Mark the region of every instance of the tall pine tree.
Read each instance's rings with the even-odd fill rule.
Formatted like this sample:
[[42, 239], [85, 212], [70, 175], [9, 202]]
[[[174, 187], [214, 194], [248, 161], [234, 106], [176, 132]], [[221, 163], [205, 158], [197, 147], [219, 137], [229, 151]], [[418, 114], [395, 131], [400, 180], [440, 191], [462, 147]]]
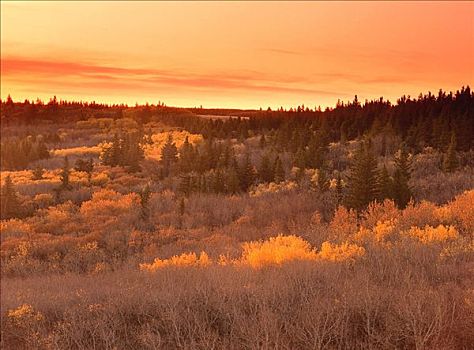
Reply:
[[455, 132], [454, 134], [454, 130], [451, 135], [451, 139], [446, 153], [444, 156], [443, 165], [443, 170], [446, 172], [453, 172], [458, 168], [459, 164], [459, 163], [456, 151], [457, 142]]
[[377, 162], [373, 153], [370, 140], [366, 140], [361, 142], [358, 150], [355, 155], [353, 162], [350, 169], [350, 174], [348, 178], [348, 188], [346, 200], [347, 206], [360, 211], [365, 209], [370, 202], [374, 201], [377, 197]]
[[21, 216], [21, 207], [20, 202], [12, 181], [10, 175], [6, 175], [5, 182], [1, 189], [1, 196], [0, 200], [1, 204], [1, 209], [0, 213], [1, 215], [1, 219], [9, 219]]
[[410, 159], [406, 150], [406, 146], [402, 145], [399, 151], [399, 155], [395, 157], [395, 163], [396, 167], [393, 178], [393, 198], [398, 207], [402, 209], [406, 207], [412, 197], [412, 193], [411, 188], [409, 185], [409, 181], [411, 176], [411, 169], [412, 163]]

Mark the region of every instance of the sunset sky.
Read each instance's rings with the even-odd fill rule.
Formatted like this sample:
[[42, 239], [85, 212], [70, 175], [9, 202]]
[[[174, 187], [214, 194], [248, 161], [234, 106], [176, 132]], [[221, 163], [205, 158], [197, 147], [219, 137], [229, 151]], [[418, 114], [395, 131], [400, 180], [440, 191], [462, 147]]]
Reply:
[[205, 3], [183, 2], [5, 2], [1, 1], [1, 96], [4, 100], [9, 93], [16, 100], [41, 98], [47, 101], [53, 94], [62, 99], [85, 100], [128, 104], [163, 101], [168, 105], [249, 108], [305, 105], [310, 106], [334, 106], [337, 100], [352, 100], [356, 93], [360, 100], [384, 97], [394, 101], [402, 94], [416, 96], [421, 92], [458, 89], [464, 85], [472, 85], [474, 76], [474, 2], [386, 2], [340, 2], [332, 3], [310, 2], [255, 2]]

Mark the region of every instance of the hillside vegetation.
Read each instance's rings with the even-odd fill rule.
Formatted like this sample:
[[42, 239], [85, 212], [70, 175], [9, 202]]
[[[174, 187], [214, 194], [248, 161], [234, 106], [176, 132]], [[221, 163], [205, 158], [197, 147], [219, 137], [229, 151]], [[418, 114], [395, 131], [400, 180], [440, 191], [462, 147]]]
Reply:
[[259, 111], [184, 109], [168, 107], [162, 104], [128, 107], [59, 101], [14, 103], [11, 99], [1, 102], [1, 347], [7, 349], [454, 349], [471, 349], [474, 339], [474, 95], [468, 87], [456, 92], [421, 95], [416, 99], [402, 97], [395, 105], [387, 101], [352, 101], [324, 111], [300, 106], [291, 110]]

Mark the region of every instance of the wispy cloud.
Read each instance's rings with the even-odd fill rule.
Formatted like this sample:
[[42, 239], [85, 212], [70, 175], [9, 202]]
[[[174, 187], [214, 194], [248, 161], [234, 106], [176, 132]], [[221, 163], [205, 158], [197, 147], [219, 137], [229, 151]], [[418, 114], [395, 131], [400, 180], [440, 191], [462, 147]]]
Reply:
[[115, 90], [141, 90], [154, 89], [165, 86], [203, 90], [236, 90], [308, 94], [321, 95], [334, 95], [335, 92], [308, 88], [306, 79], [269, 77], [259, 72], [244, 72], [236, 74], [200, 74], [148, 68], [128, 68], [67, 61], [52, 61], [14, 57], [2, 58], [1, 72], [3, 77], [9, 80], [37, 85], [59, 83], [64, 87], [79, 87]]

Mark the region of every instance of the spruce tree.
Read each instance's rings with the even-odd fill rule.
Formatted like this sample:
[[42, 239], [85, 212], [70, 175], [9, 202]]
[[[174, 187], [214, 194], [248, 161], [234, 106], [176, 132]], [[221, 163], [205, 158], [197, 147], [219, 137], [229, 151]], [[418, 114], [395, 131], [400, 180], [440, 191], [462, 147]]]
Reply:
[[194, 149], [193, 145], [189, 142], [188, 137], [187, 135], [185, 139], [185, 140], [179, 151], [179, 165], [178, 167], [180, 172], [185, 173], [189, 172], [193, 170], [194, 156]]
[[262, 150], [263, 149], [266, 147], [266, 139], [264, 134], [262, 132], [262, 134], [259, 141], [259, 146]]
[[146, 221], [149, 219], [150, 212], [149, 205], [149, 201], [151, 197], [151, 191], [149, 185], [147, 184], [139, 193], [140, 200], [141, 214], [141, 218]]
[[50, 157], [50, 156], [49, 152], [42, 138], [40, 138], [36, 145], [35, 154], [36, 152], [36, 159], [32, 159], [32, 160], [41, 159], [46, 159]]
[[348, 178], [348, 190], [346, 199], [346, 203], [348, 207], [355, 209], [359, 211], [364, 210], [368, 205], [371, 202], [377, 198], [377, 162], [373, 154], [372, 148], [370, 140], [361, 141], [359, 148], [354, 157], [354, 159], [350, 169], [350, 174]]
[[411, 169], [412, 163], [408, 156], [408, 154], [404, 145], [402, 145], [398, 155], [395, 159], [395, 163], [396, 167], [393, 178], [393, 198], [398, 207], [401, 209], [405, 208], [412, 196], [412, 192], [410, 187], [409, 182], [411, 175]]
[[378, 199], [382, 201], [386, 199], [392, 199], [393, 197], [393, 182], [385, 165], [384, 165], [382, 169], [379, 171], [378, 178]]
[[274, 167], [274, 180], [277, 184], [278, 183], [285, 181], [286, 176], [285, 175], [285, 171], [283, 167], [283, 165], [278, 155], [275, 160]]
[[191, 192], [191, 177], [189, 174], [185, 173], [184, 173], [180, 175], [180, 181], [178, 187], [178, 191], [182, 193], [186, 196], [188, 196]]
[[140, 166], [140, 162], [144, 157], [144, 152], [139, 142], [140, 139], [137, 134], [129, 134], [127, 137], [126, 147], [123, 151], [123, 160], [122, 162], [124, 166], [128, 166], [128, 172], [136, 172], [141, 170]]
[[238, 173], [234, 167], [230, 167], [232, 168], [229, 168], [226, 174], [226, 192], [231, 194], [235, 194], [239, 192], [240, 186]]
[[323, 193], [329, 190], [330, 183], [326, 172], [323, 168], [319, 168], [318, 171], [317, 185], [318, 189], [321, 193]]
[[255, 177], [256, 177], [255, 171], [250, 159], [250, 155], [247, 153], [245, 156], [244, 160], [239, 170], [239, 180], [242, 191], [247, 191], [253, 183], [255, 181]]
[[457, 142], [455, 133], [453, 132], [452, 131], [451, 138], [446, 154], [444, 155], [443, 166], [443, 170], [446, 172], [453, 172], [458, 168], [459, 164], [459, 163], [456, 151]]
[[33, 169], [32, 172], [32, 179], [35, 180], [39, 180], [43, 179], [44, 171], [44, 169], [42, 167], [38, 166]]
[[70, 178], [70, 171], [68, 158], [67, 155], [64, 159], [64, 162], [63, 167], [60, 174], [60, 179], [61, 183], [60, 188], [62, 190], [70, 190], [71, 188], [70, 181], [69, 176]]
[[259, 180], [262, 182], [271, 182], [274, 180], [274, 176], [273, 171], [269, 157], [267, 154], [264, 154], [261, 159], [260, 164], [258, 171]]
[[343, 198], [343, 187], [341, 175], [338, 173], [336, 180], [336, 188], [335, 186], [337, 202], [338, 204], [342, 202]]
[[10, 175], [6, 175], [5, 182], [1, 189], [1, 200], [0, 198], [1, 205], [1, 209], [0, 213], [1, 215], [1, 219], [9, 219], [21, 216], [21, 207], [20, 202], [12, 181]]
[[111, 143], [110, 147], [104, 150], [102, 157], [102, 164], [114, 167], [120, 165], [122, 156], [121, 141], [117, 133], [115, 133], [114, 137]]
[[162, 148], [161, 153], [161, 161], [163, 165], [164, 175], [165, 177], [169, 175], [171, 167], [177, 160], [178, 151], [176, 146], [174, 142], [173, 143], [173, 138], [171, 134], [168, 134], [168, 137], [166, 142]]

